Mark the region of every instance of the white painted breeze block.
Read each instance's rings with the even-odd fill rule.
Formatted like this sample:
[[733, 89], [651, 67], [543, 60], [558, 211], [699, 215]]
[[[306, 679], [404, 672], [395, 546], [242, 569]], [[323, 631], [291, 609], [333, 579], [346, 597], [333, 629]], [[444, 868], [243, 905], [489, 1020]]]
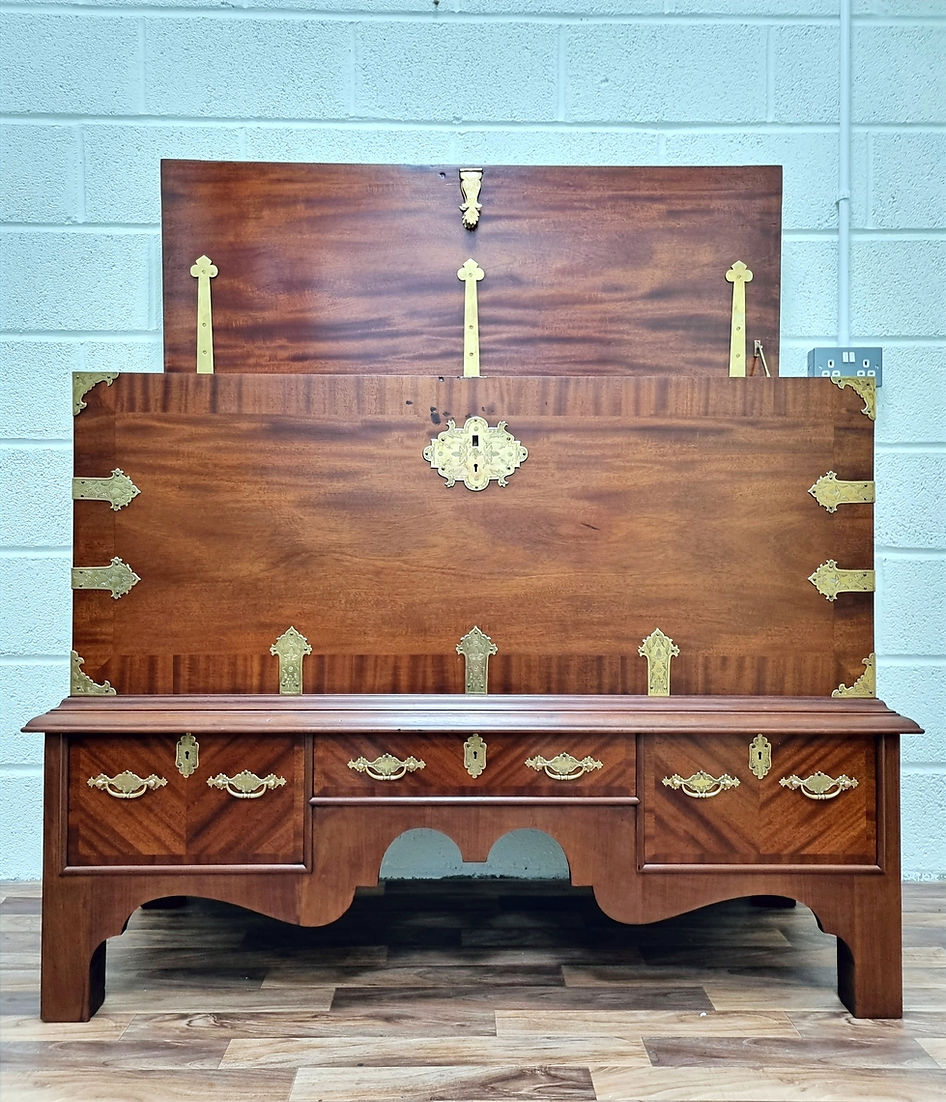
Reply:
[[[841, 343], [884, 347], [884, 384], [877, 397], [877, 646], [880, 695], [928, 728], [926, 736], [904, 740], [904, 869], [913, 878], [946, 877], [946, 638], [946, 510], [942, 490], [946, 465], [946, 7], [942, 0], [851, 0], [851, 24], [841, 26], [840, 0], [403, 0], [43, 0], [0, 0], [0, 450], [3, 511], [0, 526], [0, 878], [39, 876], [41, 826], [40, 741], [17, 732], [21, 723], [65, 695], [70, 634], [68, 459], [71, 446], [70, 373], [75, 370], [161, 371], [159, 168], [161, 157], [441, 164], [784, 164], [782, 374], [804, 375], [808, 348]], [[411, 834], [391, 849], [385, 875], [489, 874], [562, 876], [561, 857], [543, 836], [517, 836], [498, 845], [486, 866], [465, 866], [444, 839]], [[841, 30], [850, 32], [852, 71], [841, 73]], [[842, 128], [842, 92], [851, 89], [851, 126]], [[850, 204], [840, 189], [850, 151]]]

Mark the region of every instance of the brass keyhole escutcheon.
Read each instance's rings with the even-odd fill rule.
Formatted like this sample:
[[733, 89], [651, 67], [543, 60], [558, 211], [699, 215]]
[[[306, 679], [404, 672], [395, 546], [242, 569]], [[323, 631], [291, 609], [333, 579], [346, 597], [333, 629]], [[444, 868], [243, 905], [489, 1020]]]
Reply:
[[463, 743], [464, 755], [464, 766], [469, 775], [475, 779], [483, 773], [486, 767], [487, 744], [478, 734], [470, 737]]
[[771, 745], [765, 736], [758, 734], [749, 745], [749, 769], [757, 779], [761, 780], [767, 775], [771, 768], [772, 761], [771, 752]]
[[199, 763], [199, 744], [191, 733], [185, 733], [178, 741], [176, 745], [176, 757], [175, 764], [180, 774], [184, 777], [189, 777], [197, 770]]

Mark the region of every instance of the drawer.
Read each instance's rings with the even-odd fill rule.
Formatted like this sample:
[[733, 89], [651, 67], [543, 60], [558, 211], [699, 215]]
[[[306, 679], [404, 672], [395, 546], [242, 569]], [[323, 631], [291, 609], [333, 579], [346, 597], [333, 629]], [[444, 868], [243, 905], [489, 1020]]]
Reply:
[[641, 789], [642, 855], [644, 864], [877, 864], [877, 751], [874, 739], [770, 735], [771, 768], [760, 780], [749, 768], [749, 739], [736, 736], [652, 736], [641, 739]]
[[459, 734], [398, 734], [390, 736], [366, 735], [315, 737], [314, 778], [316, 796], [328, 797], [489, 795], [493, 796], [624, 797], [635, 794], [635, 739], [596, 735], [553, 735], [491, 734], [476, 744], [476, 737]]
[[67, 862], [71, 865], [234, 864], [301, 863], [305, 817], [304, 746], [302, 738], [266, 738], [220, 735], [201, 737], [196, 755], [198, 767], [187, 777], [176, 767], [178, 736], [93, 736], [72, 738], [69, 749]]

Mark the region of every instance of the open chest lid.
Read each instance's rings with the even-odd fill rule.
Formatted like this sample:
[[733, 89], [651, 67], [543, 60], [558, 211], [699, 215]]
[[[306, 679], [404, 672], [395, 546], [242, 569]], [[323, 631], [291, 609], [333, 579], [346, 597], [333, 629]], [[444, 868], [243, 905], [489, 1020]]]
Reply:
[[781, 167], [487, 167], [465, 192], [458, 167], [165, 161], [162, 166], [165, 370], [194, 372], [198, 257], [212, 261], [213, 353], [215, 372], [460, 375], [463, 358], [464, 290], [456, 274], [471, 257], [485, 274], [477, 285], [482, 375], [651, 375], [665, 373], [722, 377], [728, 373], [733, 286], [725, 274], [739, 261], [754, 274], [746, 291], [747, 353], [761, 340], [771, 374], [777, 374], [779, 324]]

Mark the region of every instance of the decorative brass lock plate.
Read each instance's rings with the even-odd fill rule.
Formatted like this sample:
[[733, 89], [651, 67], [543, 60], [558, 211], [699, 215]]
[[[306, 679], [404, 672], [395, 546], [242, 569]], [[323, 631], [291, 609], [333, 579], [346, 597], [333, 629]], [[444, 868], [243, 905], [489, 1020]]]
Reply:
[[772, 749], [769, 741], [763, 734], [757, 734], [749, 745], [749, 769], [757, 779], [761, 780], [770, 772], [772, 761]]
[[463, 744], [464, 754], [464, 766], [470, 777], [476, 779], [485, 771], [486, 763], [487, 743], [477, 734], [468, 738]]
[[185, 733], [178, 741], [176, 745], [176, 756], [175, 761], [176, 767], [181, 775], [186, 778], [191, 776], [199, 766], [199, 743], [191, 733]]
[[462, 637], [456, 648], [458, 654], [465, 658], [465, 693], [470, 694], [486, 694], [488, 681], [488, 658], [498, 652], [498, 648], [489, 637], [475, 625], [467, 634]]
[[438, 434], [424, 450], [423, 456], [445, 480], [448, 489], [460, 480], [470, 490], [484, 490], [491, 480], [496, 480], [500, 486], [506, 486], [508, 477], [528, 458], [528, 450], [506, 430], [506, 421], [499, 421], [496, 427], [491, 427], [483, 417], [472, 416], [459, 429], [453, 420], [449, 420], [447, 429]]

